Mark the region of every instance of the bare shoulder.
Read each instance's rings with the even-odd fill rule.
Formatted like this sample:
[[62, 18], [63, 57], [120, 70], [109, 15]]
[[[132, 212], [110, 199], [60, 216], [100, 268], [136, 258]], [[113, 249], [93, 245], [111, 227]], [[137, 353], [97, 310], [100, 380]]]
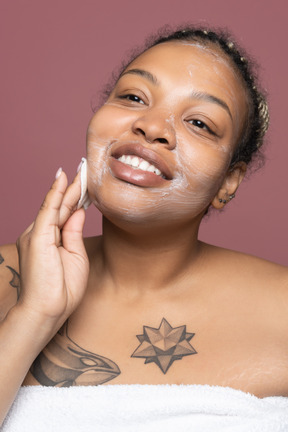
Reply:
[[288, 350], [288, 267], [284, 266], [247, 254], [207, 245], [207, 252], [210, 257], [209, 260], [218, 280], [222, 282], [235, 301], [235, 304], [244, 305], [247, 314], [262, 323], [261, 326], [265, 322], [270, 329], [277, 329], [277, 332], [281, 332], [287, 342], [287, 353]]
[[258, 257], [244, 253], [210, 245], [205, 245], [209, 255], [211, 256], [215, 266], [224, 270], [225, 268], [225, 274], [234, 280], [235, 278], [241, 282], [250, 285], [251, 283], [255, 287], [259, 286], [260, 287], [269, 286], [271, 290], [281, 287], [286, 288], [288, 294], [288, 267], [274, 263]]
[[19, 295], [20, 286], [19, 269], [18, 254], [17, 249], [15, 244], [10, 244], [8, 245], [0, 246], [0, 320], [4, 318], [7, 312], [16, 302]]
[[[205, 295], [205, 305], [211, 306], [208, 312], [213, 318], [213, 325], [222, 341], [223, 362], [225, 379], [229, 378], [229, 385], [235, 386], [235, 377], [237, 376], [238, 388], [249, 388], [249, 391], [262, 397], [272, 395], [288, 395], [288, 268], [283, 266], [246, 254], [204, 244], [203, 261], [205, 263], [206, 275], [205, 283], [209, 283], [209, 296]], [[236, 354], [231, 368], [231, 352]], [[213, 339], [209, 340], [209, 344], [213, 343]]]

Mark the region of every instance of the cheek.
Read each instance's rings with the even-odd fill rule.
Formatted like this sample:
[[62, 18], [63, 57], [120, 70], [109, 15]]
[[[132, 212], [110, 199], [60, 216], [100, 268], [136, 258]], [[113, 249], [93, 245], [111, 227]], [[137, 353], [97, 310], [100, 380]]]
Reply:
[[165, 193], [166, 197], [163, 196], [163, 205], [165, 200], [170, 201], [171, 205], [167, 212], [168, 216], [175, 218], [183, 216], [196, 216], [207, 208], [217, 193], [221, 186], [227, 172], [232, 154], [232, 150], [227, 150], [228, 147], [197, 143], [193, 145], [181, 144], [188, 141], [178, 134], [178, 149], [174, 150], [176, 163], [179, 168], [177, 175], [170, 187]]
[[221, 185], [229, 166], [232, 155], [232, 149], [224, 145], [219, 145], [216, 143], [201, 142], [201, 140], [194, 139], [189, 143], [186, 137], [182, 136], [178, 136], [178, 141], [183, 144], [178, 146], [178, 152], [176, 152], [177, 164], [181, 169], [181, 176], [187, 182], [187, 187], [191, 190], [197, 189], [199, 193], [208, 195], [215, 194]]
[[111, 145], [121, 138], [124, 138], [128, 130], [128, 125], [131, 120], [127, 116], [119, 115], [119, 111], [109, 105], [105, 105], [98, 110], [89, 123], [87, 131], [87, 150], [88, 172], [88, 188], [89, 192], [94, 190], [96, 186], [101, 186], [108, 171], [108, 158]]
[[110, 140], [103, 132], [107, 128], [105, 124], [101, 119], [105, 120], [105, 115], [104, 118], [101, 114], [101, 110], [99, 110], [94, 116], [91, 120], [88, 126], [87, 133], [87, 151], [88, 173], [88, 190], [90, 190], [90, 185], [96, 182], [101, 183], [105, 169], [105, 164], [107, 153], [108, 148]]
[[113, 139], [114, 135], [118, 139], [120, 135], [124, 132], [122, 131], [127, 131], [127, 128], [131, 129], [131, 125], [135, 119], [136, 113], [115, 106], [111, 103], [107, 103], [100, 108], [93, 117], [90, 122], [88, 130], [90, 129], [94, 134], [101, 138], [109, 139]]

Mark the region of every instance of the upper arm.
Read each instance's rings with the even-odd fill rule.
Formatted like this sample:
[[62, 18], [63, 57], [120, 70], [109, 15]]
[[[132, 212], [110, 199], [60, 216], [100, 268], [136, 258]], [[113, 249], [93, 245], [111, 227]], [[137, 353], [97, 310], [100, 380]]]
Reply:
[[19, 295], [20, 285], [18, 255], [17, 249], [15, 244], [0, 246], [0, 321], [5, 317], [7, 313], [15, 304]]

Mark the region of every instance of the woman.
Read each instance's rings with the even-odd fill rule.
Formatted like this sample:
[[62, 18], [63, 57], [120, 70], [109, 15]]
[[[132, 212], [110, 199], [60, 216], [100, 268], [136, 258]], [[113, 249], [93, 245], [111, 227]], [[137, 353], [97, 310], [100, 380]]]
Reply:
[[[85, 214], [83, 209], [75, 210], [80, 196], [80, 173], [68, 188], [66, 174], [60, 169], [34, 223], [22, 235], [16, 245], [1, 247], [1, 311], [3, 319], [0, 330], [1, 352], [1, 414], [4, 418], [20, 386], [96, 386], [100, 384], [195, 384], [228, 387], [263, 398], [271, 396], [288, 396], [288, 345], [287, 341], [288, 269], [251, 256], [201, 243], [197, 238], [200, 223], [210, 207], [220, 210], [230, 203], [243, 179], [248, 165], [261, 146], [268, 123], [267, 107], [248, 63], [228, 37], [208, 30], [185, 29], [160, 38], [125, 66], [105, 102], [94, 115], [87, 128], [88, 198], [103, 212], [103, 236], [81, 240]], [[15, 289], [18, 270], [22, 276], [18, 302]]]

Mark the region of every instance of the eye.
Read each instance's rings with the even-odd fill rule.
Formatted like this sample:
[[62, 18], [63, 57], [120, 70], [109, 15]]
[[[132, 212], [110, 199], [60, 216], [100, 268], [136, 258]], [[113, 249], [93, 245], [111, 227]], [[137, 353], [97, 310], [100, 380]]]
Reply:
[[142, 104], [144, 104], [144, 102], [139, 96], [132, 94], [127, 94], [125, 95], [120, 95], [119, 97], [120, 99], [124, 99], [130, 101]]
[[200, 129], [205, 130], [211, 134], [214, 135], [216, 134], [202, 121], [197, 119], [192, 119], [187, 122], [193, 126], [195, 126]]

